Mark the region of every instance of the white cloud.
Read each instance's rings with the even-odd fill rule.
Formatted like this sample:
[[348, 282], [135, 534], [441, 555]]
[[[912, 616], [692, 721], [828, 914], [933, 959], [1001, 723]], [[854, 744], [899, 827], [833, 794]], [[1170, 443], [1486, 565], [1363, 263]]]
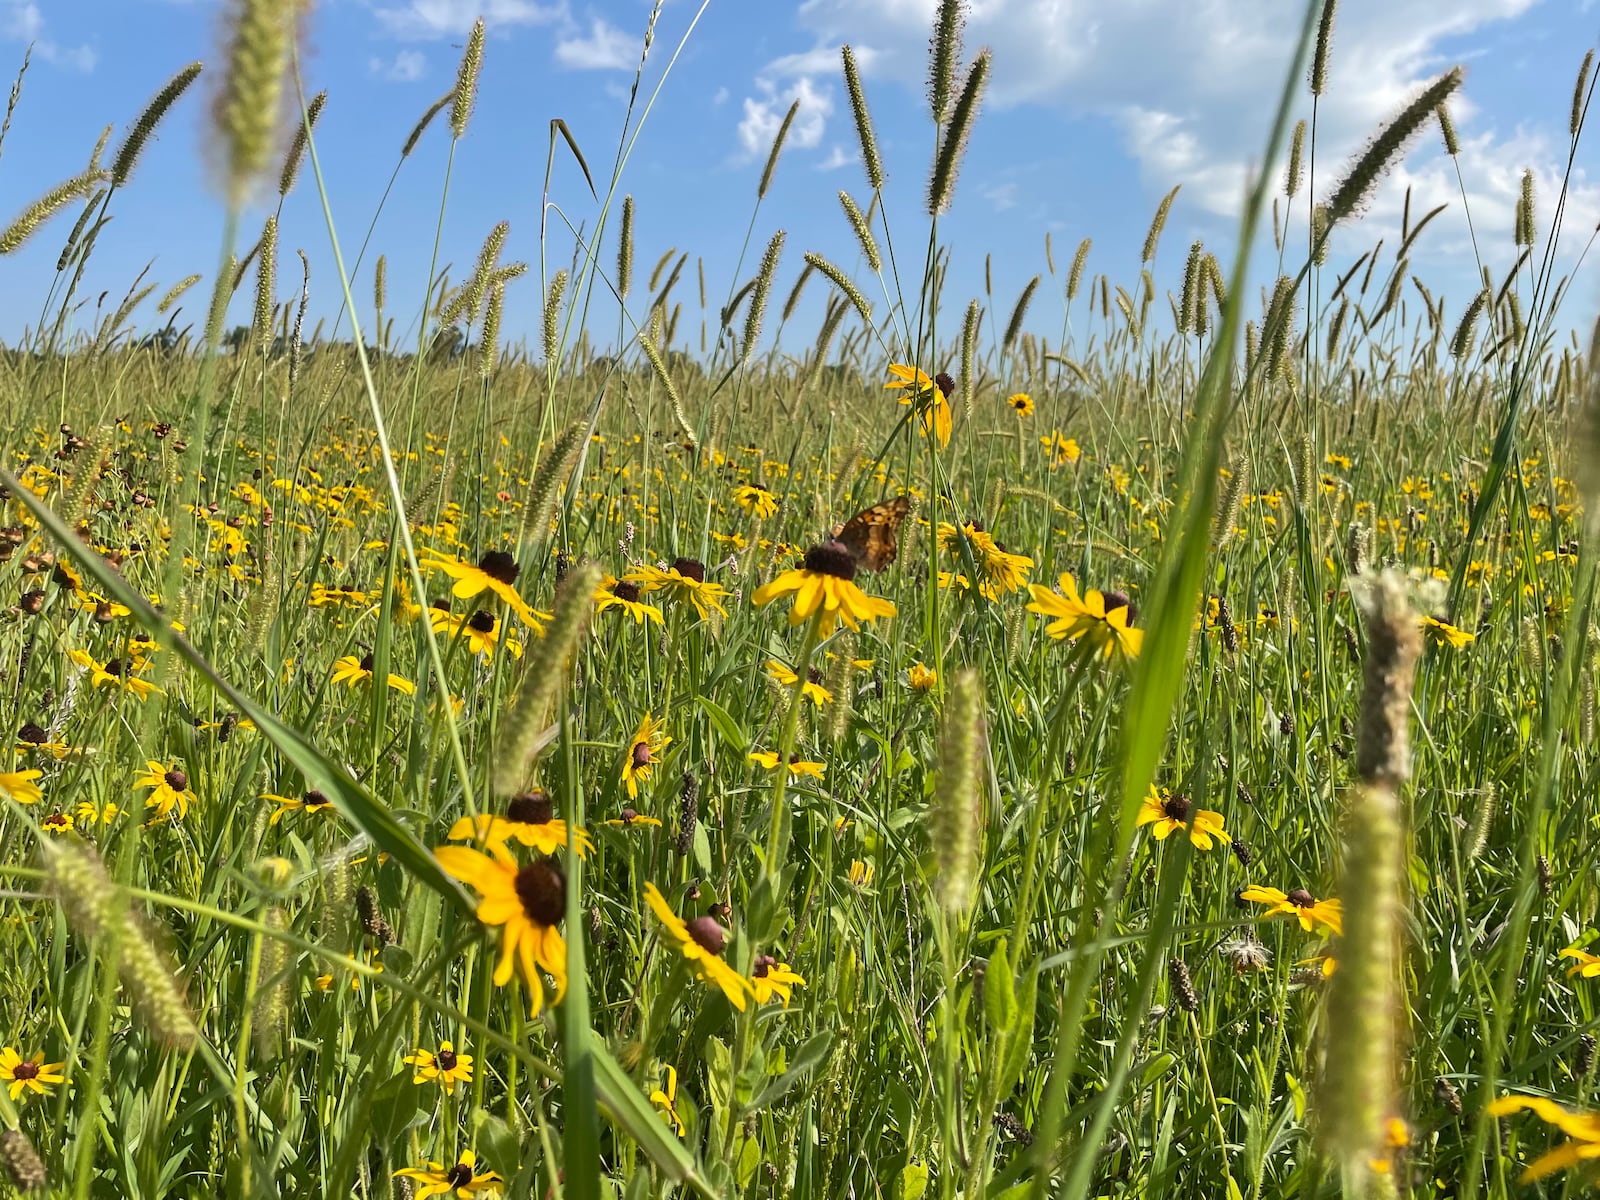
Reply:
[[33, 54], [43, 61], [83, 73], [93, 72], [98, 60], [98, 53], [88, 45], [67, 46], [44, 36], [45, 21], [38, 5], [30, 0], [0, 0], [0, 35], [10, 40], [31, 44]]
[[[1267, 0], [973, 0], [963, 42], [966, 58], [985, 45], [995, 53], [987, 101], [998, 110], [1033, 103], [1111, 122], [1154, 196], [1181, 182], [1180, 207], [1228, 218], [1238, 213], [1299, 28], [1300, 6]], [[1461, 42], [1476, 33], [1481, 44], [1538, 0], [1383, 0], [1340, 6], [1332, 49], [1329, 84], [1318, 108], [1317, 193], [1324, 197], [1372, 132], [1429, 80], [1482, 47]], [[787, 66], [831, 79], [839, 78], [834, 46], [849, 40], [872, 90], [890, 81], [919, 93], [925, 86], [927, 38], [937, 0], [803, 0], [797, 18], [819, 49], [777, 60], [767, 73]], [[1474, 222], [1497, 256], [1508, 242], [1521, 168], [1535, 169], [1544, 218], [1552, 211], [1566, 152], [1564, 113], [1550, 113], [1552, 134], [1489, 127], [1471, 105], [1471, 71], [1464, 92], [1451, 103], [1462, 138], [1461, 166]], [[1391, 226], [1397, 234], [1406, 186], [1413, 187], [1413, 217], [1440, 203], [1450, 203], [1418, 246], [1417, 254], [1442, 256], [1470, 246], [1453, 163], [1443, 156], [1436, 130], [1430, 130], [1377, 193], [1366, 221], [1352, 234], [1364, 247]], [[1587, 233], [1600, 213], [1600, 187], [1579, 173], [1568, 209], [1569, 228]], [[1309, 98], [1301, 86], [1301, 107], [1308, 114]], [[828, 58], [834, 62], [826, 77], [819, 67]], [[1571, 67], [1575, 71], [1581, 47], [1573, 48]]]
[[719, 106], [725, 103], [730, 94], [729, 89], [725, 86], [719, 86], [712, 97], [712, 101], [713, 106]]
[[845, 150], [840, 144], [835, 143], [832, 147], [827, 158], [823, 161], [817, 164], [817, 170], [825, 172], [837, 170], [858, 162], [858, 156]]
[[402, 50], [397, 53], [392, 61], [388, 62], [375, 56], [369, 60], [369, 72], [376, 77], [398, 82], [413, 82], [421, 78], [426, 72], [426, 58], [419, 50]]
[[489, 28], [518, 25], [543, 25], [567, 19], [568, 9], [565, 0], [544, 4], [531, 0], [406, 0], [401, 5], [376, 8], [375, 14], [387, 33], [397, 37], [424, 40], [463, 36], [470, 31], [475, 21], [481, 16]]
[[996, 212], [1003, 212], [1016, 207], [1018, 200], [1019, 186], [1015, 181], [994, 185], [984, 189], [981, 194], [985, 199], [989, 200]]
[[767, 153], [790, 107], [798, 100], [799, 110], [786, 138], [785, 148], [812, 148], [819, 144], [833, 109], [832, 88], [819, 87], [810, 76], [802, 75], [786, 88], [780, 88], [774, 80], [762, 76], [755, 81], [764, 99], [747, 98], [743, 101], [744, 117], [738, 126], [738, 135], [745, 158], [753, 158]]
[[591, 35], [587, 38], [575, 36], [564, 38], [558, 42], [555, 53], [558, 61], [567, 66], [579, 69], [630, 69], [638, 62], [640, 46], [636, 40], [599, 18], [593, 18], [591, 26]]

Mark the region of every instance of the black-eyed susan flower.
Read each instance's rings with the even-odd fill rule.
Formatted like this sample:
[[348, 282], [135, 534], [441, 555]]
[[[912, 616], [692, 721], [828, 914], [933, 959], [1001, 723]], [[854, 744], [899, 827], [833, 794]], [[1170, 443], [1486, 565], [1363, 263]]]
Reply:
[[1161, 789], [1159, 793], [1152, 787], [1149, 794], [1142, 803], [1136, 822], [1137, 826], [1152, 825], [1152, 837], [1159, 841], [1164, 840], [1176, 830], [1187, 831], [1192, 846], [1200, 850], [1211, 850], [1216, 840], [1228, 845], [1233, 840], [1223, 827], [1223, 816], [1218, 811], [1194, 809], [1190, 798]]
[[1475, 634], [1432, 616], [1424, 616], [1421, 621], [1424, 631], [1436, 644], [1454, 649], [1461, 649], [1475, 641]]
[[631, 808], [623, 808], [617, 817], [605, 819], [605, 824], [612, 827], [622, 828], [641, 827], [661, 827], [662, 823], [659, 819], [639, 813]]
[[915, 662], [907, 670], [907, 680], [910, 687], [913, 691], [925, 693], [933, 690], [937, 684], [937, 671], [920, 662]]
[[[479, 814], [476, 819], [464, 816], [451, 825], [446, 837], [457, 841], [465, 839], [504, 846], [512, 839], [547, 856], [568, 845], [568, 827], [565, 821], [554, 816], [553, 801], [543, 789], [534, 789], [517, 795], [509, 802], [505, 815]], [[580, 855], [585, 855], [594, 847], [589, 834], [581, 828], [575, 828], [572, 841]]]
[[875, 874], [875, 869], [872, 863], [860, 860], [853, 860], [848, 869], [847, 878], [851, 885], [859, 889], [865, 889], [872, 884]]
[[1034, 403], [1031, 396], [1023, 391], [1011, 395], [1007, 401], [1008, 406], [1020, 417], [1026, 418], [1034, 414]]
[[733, 499], [742, 509], [759, 520], [764, 520], [774, 515], [778, 508], [777, 498], [771, 492], [760, 484], [743, 484], [735, 490]]
[[515, 587], [521, 569], [510, 553], [497, 550], [485, 552], [475, 566], [426, 548], [419, 552], [419, 567], [427, 571], [438, 571], [455, 580], [451, 594], [460, 599], [469, 599], [487, 590], [505, 602], [524, 624], [537, 632], [542, 632], [544, 622], [549, 620], [549, 614], [538, 613], [525, 602]]
[[1568, 977], [1580, 976], [1584, 978], [1600, 978], [1600, 957], [1586, 952], [1575, 946], [1564, 948], [1559, 954], [1559, 958], [1575, 960], [1575, 965], [1566, 970]]
[[458, 1084], [471, 1082], [474, 1056], [457, 1052], [450, 1041], [442, 1041], [437, 1052], [421, 1047], [402, 1060], [414, 1067], [413, 1083], [419, 1085], [430, 1082], [437, 1082], [447, 1094], [453, 1094]]
[[33, 804], [40, 800], [43, 794], [35, 781], [42, 777], [42, 772], [36, 768], [12, 772], [0, 772], [0, 792], [16, 802], [23, 804]]
[[[820, 683], [821, 674], [813, 671], [803, 686], [801, 694], [819, 708], [833, 701], [832, 693]], [[769, 677], [785, 688], [792, 688], [798, 680], [798, 676], [787, 666], [777, 660], [769, 660], [766, 664], [766, 671]]]
[[402, 1168], [394, 1173], [394, 1177], [410, 1179], [416, 1184], [413, 1194], [414, 1200], [427, 1200], [435, 1196], [454, 1196], [462, 1200], [482, 1194], [503, 1194], [505, 1185], [501, 1176], [491, 1170], [480, 1171], [475, 1152], [463, 1149], [452, 1166], [429, 1160], [421, 1167]]
[[662, 592], [667, 598], [691, 602], [702, 619], [708, 618], [713, 611], [720, 615], [727, 615], [721, 600], [729, 594], [722, 585], [706, 580], [706, 567], [702, 561], [680, 556], [666, 570], [647, 564], [642, 565], [624, 575], [624, 581], [636, 584], [642, 593]]
[[621, 780], [628, 792], [630, 799], [637, 798], [640, 784], [650, 778], [663, 750], [673, 739], [665, 734], [664, 727], [647, 712], [643, 717], [628, 745], [621, 774]]
[[17, 736], [18, 743], [16, 749], [20, 752], [28, 752], [46, 754], [59, 761], [75, 753], [74, 747], [54, 739], [48, 731], [35, 723], [27, 722], [19, 730]]
[[642, 625], [650, 620], [659, 625], [663, 623], [662, 610], [658, 607], [640, 600], [641, 590], [636, 582], [618, 579], [607, 574], [595, 594], [596, 612], [615, 610], [633, 618], [636, 623]]
[[892, 363], [887, 369], [894, 378], [885, 385], [885, 389], [898, 389], [902, 391], [900, 404], [913, 406], [920, 419], [921, 432], [926, 436], [931, 433], [936, 436], [941, 447], [948, 446], [953, 426], [953, 416], [946, 391], [933, 379], [919, 369], [906, 364]]
[[674, 913], [653, 883], [646, 883], [644, 889], [645, 899], [698, 978], [719, 989], [734, 1007], [744, 1012], [752, 990], [749, 982], [721, 957], [726, 944], [726, 931], [710, 916], [698, 917], [686, 922]]
[[432, 605], [429, 610], [430, 623], [435, 633], [452, 638], [463, 637], [471, 653], [486, 661], [491, 660], [497, 648], [502, 645], [515, 657], [521, 658], [522, 644], [516, 636], [504, 630], [503, 624], [493, 613], [479, 609], [463, 621], [447, 610]]
[[1054, 431], [1049, 435], [1040, 438], [1040, 442], [1052, 467], [1075, 465], [1080, 460], [1082, 451], [1075, 439], [1063, 436], [1059, 431]]
[[1080, 597], [1073, 577], [1069, 572], [1059, 576], [1060, 594], [1038, 584], [1028, 584], [1032, 600], [1026, 610], [1051, 618], [1045, 629], [1046, 635], [1059, 640], [1084, 638], [1107, 658], [1131, 659], [1137, 656], [1142, 645], [1143, 631], [1130, 625], [1134, 615], [1129, 598], [1120, 592], [1103, 593], [1092, 588]]
[[512, 977], [514, 966], [519, 967], [529, 990], [531, 1011], [537, 1013], [542, 1006], [544, 985], [539, 973], [540, 967], [555, 980], [555, 1003], [559, 1003], [566, 990], [566, 947], [558, 926], [565, 913], [565, 878], [550, 859], [541, 859], [520, 868], [503, 845], [490, 845], [488, 854], [462, 846], [439, 846], [434, 853], [442, 868], [451, 876], [473, 887], [482, 896], [475, 915], [482, 924], [501, 927], [500, 957], [493, 976], [495, 986], [504, 986]]
[[94, 659], [87, 651], [75, 650], [67, 652], [69, 659], [90, 673], [92, 687], [111, 687], [131, 693], [142, 702], [151, 695], [165, 694], [158, 686], [138, 677], [124, 660], [117, 658], [110, 658], [103, 664]]
[[[367, 654], [359, 658], [349, 654], [336, 660], [332, 673], [332, 682], [336, 684], [343, 683], [353, 688], [368, 682], [374, 677], [375, 662], [373, 654]], [[389, 673], [387, 679], [388, 687], [407, 695], [415, 694], [416, 684], [395, 673]]]
[[796, 626], [815, 615], [818, 622], [818, 636], [826, 637], [841, 619], [851, 630], [859, 630], [860, 622], [893, 617], [897, 610], [891, 601], [866, 595], [853, 581], [857, 570], [856, 558], [844, 543], [831, 539], [807, 550], [802, 568], [787, 570], [752, 594], [752, 602], [759, 608], [784, 595], [793, 594], [794, 600], [789, 613], [789, 625]]
[[298, 798], [276, 794], [263, 794], [262, 799], [272, 801], [278, 806], [269, 818], [269, 825], [277, 825], [289, 812], [303, 812], [307, 814], [330, 814], [336, 811], [331, 800], [319, 790], [311, 789]]
[[656, 1106], [667, 1123], [679, 1138], [684, 1137], [685, 1127], [676, 1107], [677, 1071], [669, 1064], [665, 1069], [663, 1086], [653, 1090], [649, 1097], [650, 1102]]
[[1600, 1158], [1600, 1114], [1571, 1111], [1547, 1098], [1514, 1094], [1501, 1097], [1491, 1102], [1486, 1109], [1488, 1116], [1501, 1117], [1529, 1110], [1573, 1139], [1551, 1150], [1526, 1166], [1521, 1178], [1523, 1182], [1530, 1182], [1591, 1159]]
[[7, 1046], [0, 1049], [0, 1081], [7, 1082], [10, 1099], [15, 1102], [26, 1093], [48, 1096], [53, 1086], [63, 1083], [64, 1063], [46, 1063], [44, 1054], [40, 1051], [25, 1059], [15, 1047]]
[[1240, 900], [1269, 906], [1263, 916], [1290, 915], [1296, 917], [1305, 931], [1310, 932], [1320, 925], [1336, 935], [1342, 934], [1342, 903], [1338, 900], [1318, 900], [1306, 889], [1298, 888], [1286, 893], [1276, 888], [1253, 885], [1239, 892]]
[[147, 760], [145, 774], [136, 779], [133, 785], [135, 790], [152, 789], [145, 801], [146, 808], [155, 811], [152, 820], [168, 820], [175, 809], [180, 819], [185, 816], [194, 797], [187, 774], [174, 763], [170, 766], [156, 760]]
[[749, 983], [757, 1004], [764, 1004], [775, 998], [781, 1001], [783, 1007], [788, 1008], [794, 986], [804, 986], [805, 980], [791, 969], [789, 964], [781, 962], [771, 955], [759, 955], [753, 965]]
[[[824, 777], [826, 765], [820, 762], [803, 760], [791, 753], [787, 765], [790, 778], [807, 777], [820, 780]], [[748, 759], [770, 771], [775, 771], [779, 764], [779, 754], [775, 751], [753, 751], [748, 754]]]
[[58, 836], [70, 832], [74, 827], [73, 819], [57, 808], [48, 816], [41, 821], [41, 827], [44, 831]]
[[89, 800], [79, 802], [75, 810], [75, 824], [90, 827], [112, 824], [121, 811], [117, 803], [107, 801], [103, 806]]

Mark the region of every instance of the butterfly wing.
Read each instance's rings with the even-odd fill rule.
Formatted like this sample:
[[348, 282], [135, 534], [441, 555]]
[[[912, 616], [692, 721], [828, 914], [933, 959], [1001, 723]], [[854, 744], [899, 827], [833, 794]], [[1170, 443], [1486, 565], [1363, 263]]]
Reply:
[[847, 547], [860, 566], [874, 572], [882, 572], [895, 560], [898, 550], [897, 531], [910, 510], [910, 496], [903, 495], [892, 501], [873, 505], [852, 517], [836, 532], [835, 537]]

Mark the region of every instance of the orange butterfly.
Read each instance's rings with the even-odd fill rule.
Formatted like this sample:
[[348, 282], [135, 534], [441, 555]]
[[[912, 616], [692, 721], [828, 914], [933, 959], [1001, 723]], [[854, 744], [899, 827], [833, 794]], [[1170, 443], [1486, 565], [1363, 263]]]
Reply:
[[897, 532], [910, 510], [910, 496], [902, 495], [892, 501], [871, 505], [834, 530], [834, 538], [844, 544], [860, 566], [874, 572], [881, 572], [894, 562], [898, 551]]

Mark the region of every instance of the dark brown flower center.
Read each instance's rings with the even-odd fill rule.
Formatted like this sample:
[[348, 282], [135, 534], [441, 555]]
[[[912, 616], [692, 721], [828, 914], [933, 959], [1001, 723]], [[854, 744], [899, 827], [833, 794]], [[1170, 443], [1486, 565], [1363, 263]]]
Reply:
[[533, 790], [514, 797], [509, 803], [507, 809], [507, 817], [511, 822], [534, 825], [541, 825], [549, 822], [553, 816], [553, 803], [548, 794], [542, 790]]
[[40, 1069], [38, 1064], [31, 1061], [24, 1061], [17, 1064], [13, 1069], [13, 1078], [18, 1081], [35, 1079], [39, 1074]]
[[496, 622], [495, 617], [489, 612], [478, 609], [468, 621], [469, 627], [480, 634], [487, 634], [493, 632]]
[[510, 553], [497, 550], [484, 553], [478, 565], [480, 570], [494, 579], [508, 585], [514, 585], [520, 573], [520, 568]]
[[641, 741], [634, 744], [631, 754], [633, 765], [636, 769], [648, 765], [652, 762], [652, 751], [647, 741]]
[[30, 722], [24, 724], [19, 731], [17, 737], [24, 743], [36, 746], [46, 743], [49, 738], [48, 732], [37, 724]]
[[1188, 797], [1180, 795], [1170, 795], [1163, 801], [1162, 808], [1168, 818], [1181, 823], [1187, 822], [1191, 811], [1191, 802]]
[[446, 613], [450, 612], [451, 608], [450, 601], [446, 598], [440, 597], [432, 601], [430, 607], [435, 610]]
[[473, 1177], [472, 1167], [464, 1163], [458, 1162], [445, 1174], [445, 1181], [453, 1191], [469, 1184]]
[[367, 653], [361, 658], [358, 665], [360, 670], [368, 675], [372, 674], [375, 668], [375, 660], [373, 654]]
[[628, 581], [619, 581], [612, 587], [612, 594], [618, 599], [626, 603], [634, 603], [638, 601], [640, 595], [640, 591], [637, 585]]
[[315, 788], [304, 793], [303, 802], [308, 809], [327, 807], [331, 803], [325, 794]]
[[553, 927], [561, 921], [565, 907], [565, 880], [561, 872], [547, 861], [542, 860], [523, 867], [516, 875], [514, 888], [528, 918], [538, 926]]
[[954, 379], [946, 372], [939, 372], [935, 377], [935, 383], [943, 396], [947, 399], [953, 396], [956, 391], [956, 385]]
[[1310, 892], [1303, 888], [1296, 888], [1287, 894], [1288, 901], [1301, 909], [1313, 907], [1317, 902]]
[[120, 658], [112, 658], [107, 661], [104, 670], [109, 675], [120, 677], [125, 676], [125, 666], [123, 662]]
[[770, 970], [776, 963], [776, 959], [769, 955], [764, 954], [757, 956], [751, 973], [753, 978], [765, 978]]
[[163, 778], [167, 786], [176, 792], [182, 792], [187, 789], [188, 781], [186, 774], [182, 770], [174, 769], [166, 772]]
[[442, 1047], [436, 1056], [436, 1064], [442, 1071], [453, 1071], [458, 1065], [458, 1056], [453, 1050]]
[[804, 557], [804, 569], [814, 574], [824, 574], [847, 580], [854, 580], [857, 568], [856, 559], [844, 543], [836, 540], [828, 540], [808, 549]]
[[1125, 593], [1113, 590], [1102, 592], [1103, 601], [1105, 610], [1108, 615], [1117, 608], [1123, 608], [1127, 610], [1126, 620], [1129, 625], [1133, 624], [1137, 615], [1137, 609], [1130, 597]]
[[702, 916], [690, 920], [685, 924], [694, 942], [710, 953], [721, 956], [726, 943], [726, 935], [724, 930], [712, 916]]
[[706, 570], [704, 563], [698, 560], [686, 557], [677, 557], [672, 564], [672, 569], [685, 578], [701, 583], [705, 582]]

